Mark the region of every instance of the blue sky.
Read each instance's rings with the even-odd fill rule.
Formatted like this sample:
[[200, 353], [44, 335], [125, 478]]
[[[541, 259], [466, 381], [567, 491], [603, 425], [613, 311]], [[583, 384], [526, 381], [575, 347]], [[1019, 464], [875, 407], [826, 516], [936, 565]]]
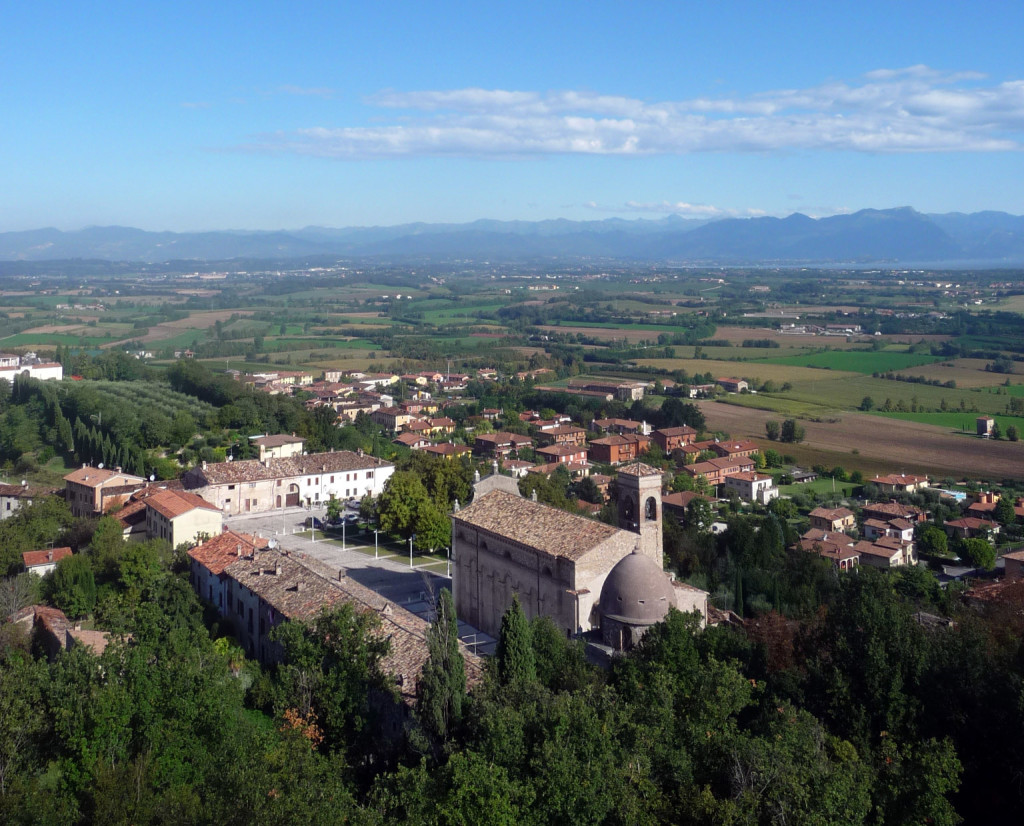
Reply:
[[813, 215], [908, 204], [926, 212], [1001, 210], [1024, 214], [1024, 49], [1024, 4], [1008, 2], [788, 3], [741, 2], [349, 3], [123, 3], [39, 2], [4, 5], [0, 74], [0, 230], [118, 224], [154, 230], [263, 229], [499, 219], [784, 215], [797, 210]]

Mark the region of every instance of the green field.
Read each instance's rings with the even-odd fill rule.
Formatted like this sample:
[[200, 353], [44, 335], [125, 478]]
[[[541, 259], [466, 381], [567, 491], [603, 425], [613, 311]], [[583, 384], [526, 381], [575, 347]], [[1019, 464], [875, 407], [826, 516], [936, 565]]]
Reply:
[[903, 352], [877, 351], [828, 350], [824, 352], [793, 356], [769, 357], [760, 360], [765, 363], [811, 367], [869, 374], [903, 370], [944, 360], [936, 356]]
[[39, 346], [51, 345], [87, 346], [92, 347], [119, 340], [124, 337], [98, 336], [84, 336], [56, 333], [19, 333], [0, 340], [0, 347]]
[[[976, 414], [949, 412], [919, 413], [889, 413], [877, 411], [872, 411], [877, 415], [885, 417], [928, 424], [945, 427], [951, 430], [966, 432], [972, 434], [976, 433]], [[1005, 435], [1008, 426], [1014, 426], [1020, 431], [1024, 431], [1024, 417], [1000, 415], [992, 415]]]

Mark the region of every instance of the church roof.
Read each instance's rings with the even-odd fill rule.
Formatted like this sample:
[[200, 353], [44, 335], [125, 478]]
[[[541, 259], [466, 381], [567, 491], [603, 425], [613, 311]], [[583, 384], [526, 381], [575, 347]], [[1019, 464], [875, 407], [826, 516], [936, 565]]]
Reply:
[[646, 476], [661, 475], [661, 471], [649, 465], [642, 462], [634, 462], [621, 467], [618, 471], [619, 475]]
[[633, 625], [651, 625], [664, 619], [670, 608], [677, 605], [673, 585], [660, 566], [648, 556], [635, 551], [621, 559], [612, 569], [603, 585], [600, 597], [600, 609], [602, 616]]
[[507, 538], [551, 556], [577, 560], [595, 547], [619, 532], [617, 528], [563, 511], [501, 490], [493, 490], [473, 499], [473, 503], [453, 515], [452, 519]]

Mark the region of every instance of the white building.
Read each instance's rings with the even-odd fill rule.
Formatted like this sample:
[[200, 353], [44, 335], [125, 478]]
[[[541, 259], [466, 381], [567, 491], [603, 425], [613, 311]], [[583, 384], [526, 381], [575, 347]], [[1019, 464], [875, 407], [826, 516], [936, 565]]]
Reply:
[[754, 502], [765, 505], [779, 496], [779, 490], [774, 485], [774, 480], [771, 475], [759, 473], [754, 471], [736, 473], [725, 476], [724, 481], [726, 488], [736, 491], [740, 498], [746, 501]]
[[309, 507], [325, 504], [331, 499], [361, 498], [366, 495], [378, 496], [395, 469], [392, 464], [371, 456], [347, 451], [340, 451], [274, 459], [238, 461], [210, 464], [204, 463], [186, 473], [183, 478], [184, 487], [220, 508], [225, 514], [255, 513], [302, 505]]

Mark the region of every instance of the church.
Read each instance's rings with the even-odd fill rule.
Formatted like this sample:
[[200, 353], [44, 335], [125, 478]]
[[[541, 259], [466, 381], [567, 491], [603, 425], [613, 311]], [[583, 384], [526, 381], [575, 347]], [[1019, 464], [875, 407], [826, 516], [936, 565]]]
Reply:
[[603, 643], [617, 650], [630, 649], [648, 627], [663, 619], [671, 607], [700, 613], [702, 626], [706, 620], [708, 593], [672, 579], [663, 569], [661, 472], [639, 461], [620, 468], [617, 479], [617, 527], [574, 515], [521, 496], [514, 479], [496, 473], [476, 483], [472, 503], [452, 514], [453, 593], [459, 618], [487, 634], [498, 636], [502, 617], [516, 594], [528, 618], [547, 616], [570, 637], [600, 628]]

